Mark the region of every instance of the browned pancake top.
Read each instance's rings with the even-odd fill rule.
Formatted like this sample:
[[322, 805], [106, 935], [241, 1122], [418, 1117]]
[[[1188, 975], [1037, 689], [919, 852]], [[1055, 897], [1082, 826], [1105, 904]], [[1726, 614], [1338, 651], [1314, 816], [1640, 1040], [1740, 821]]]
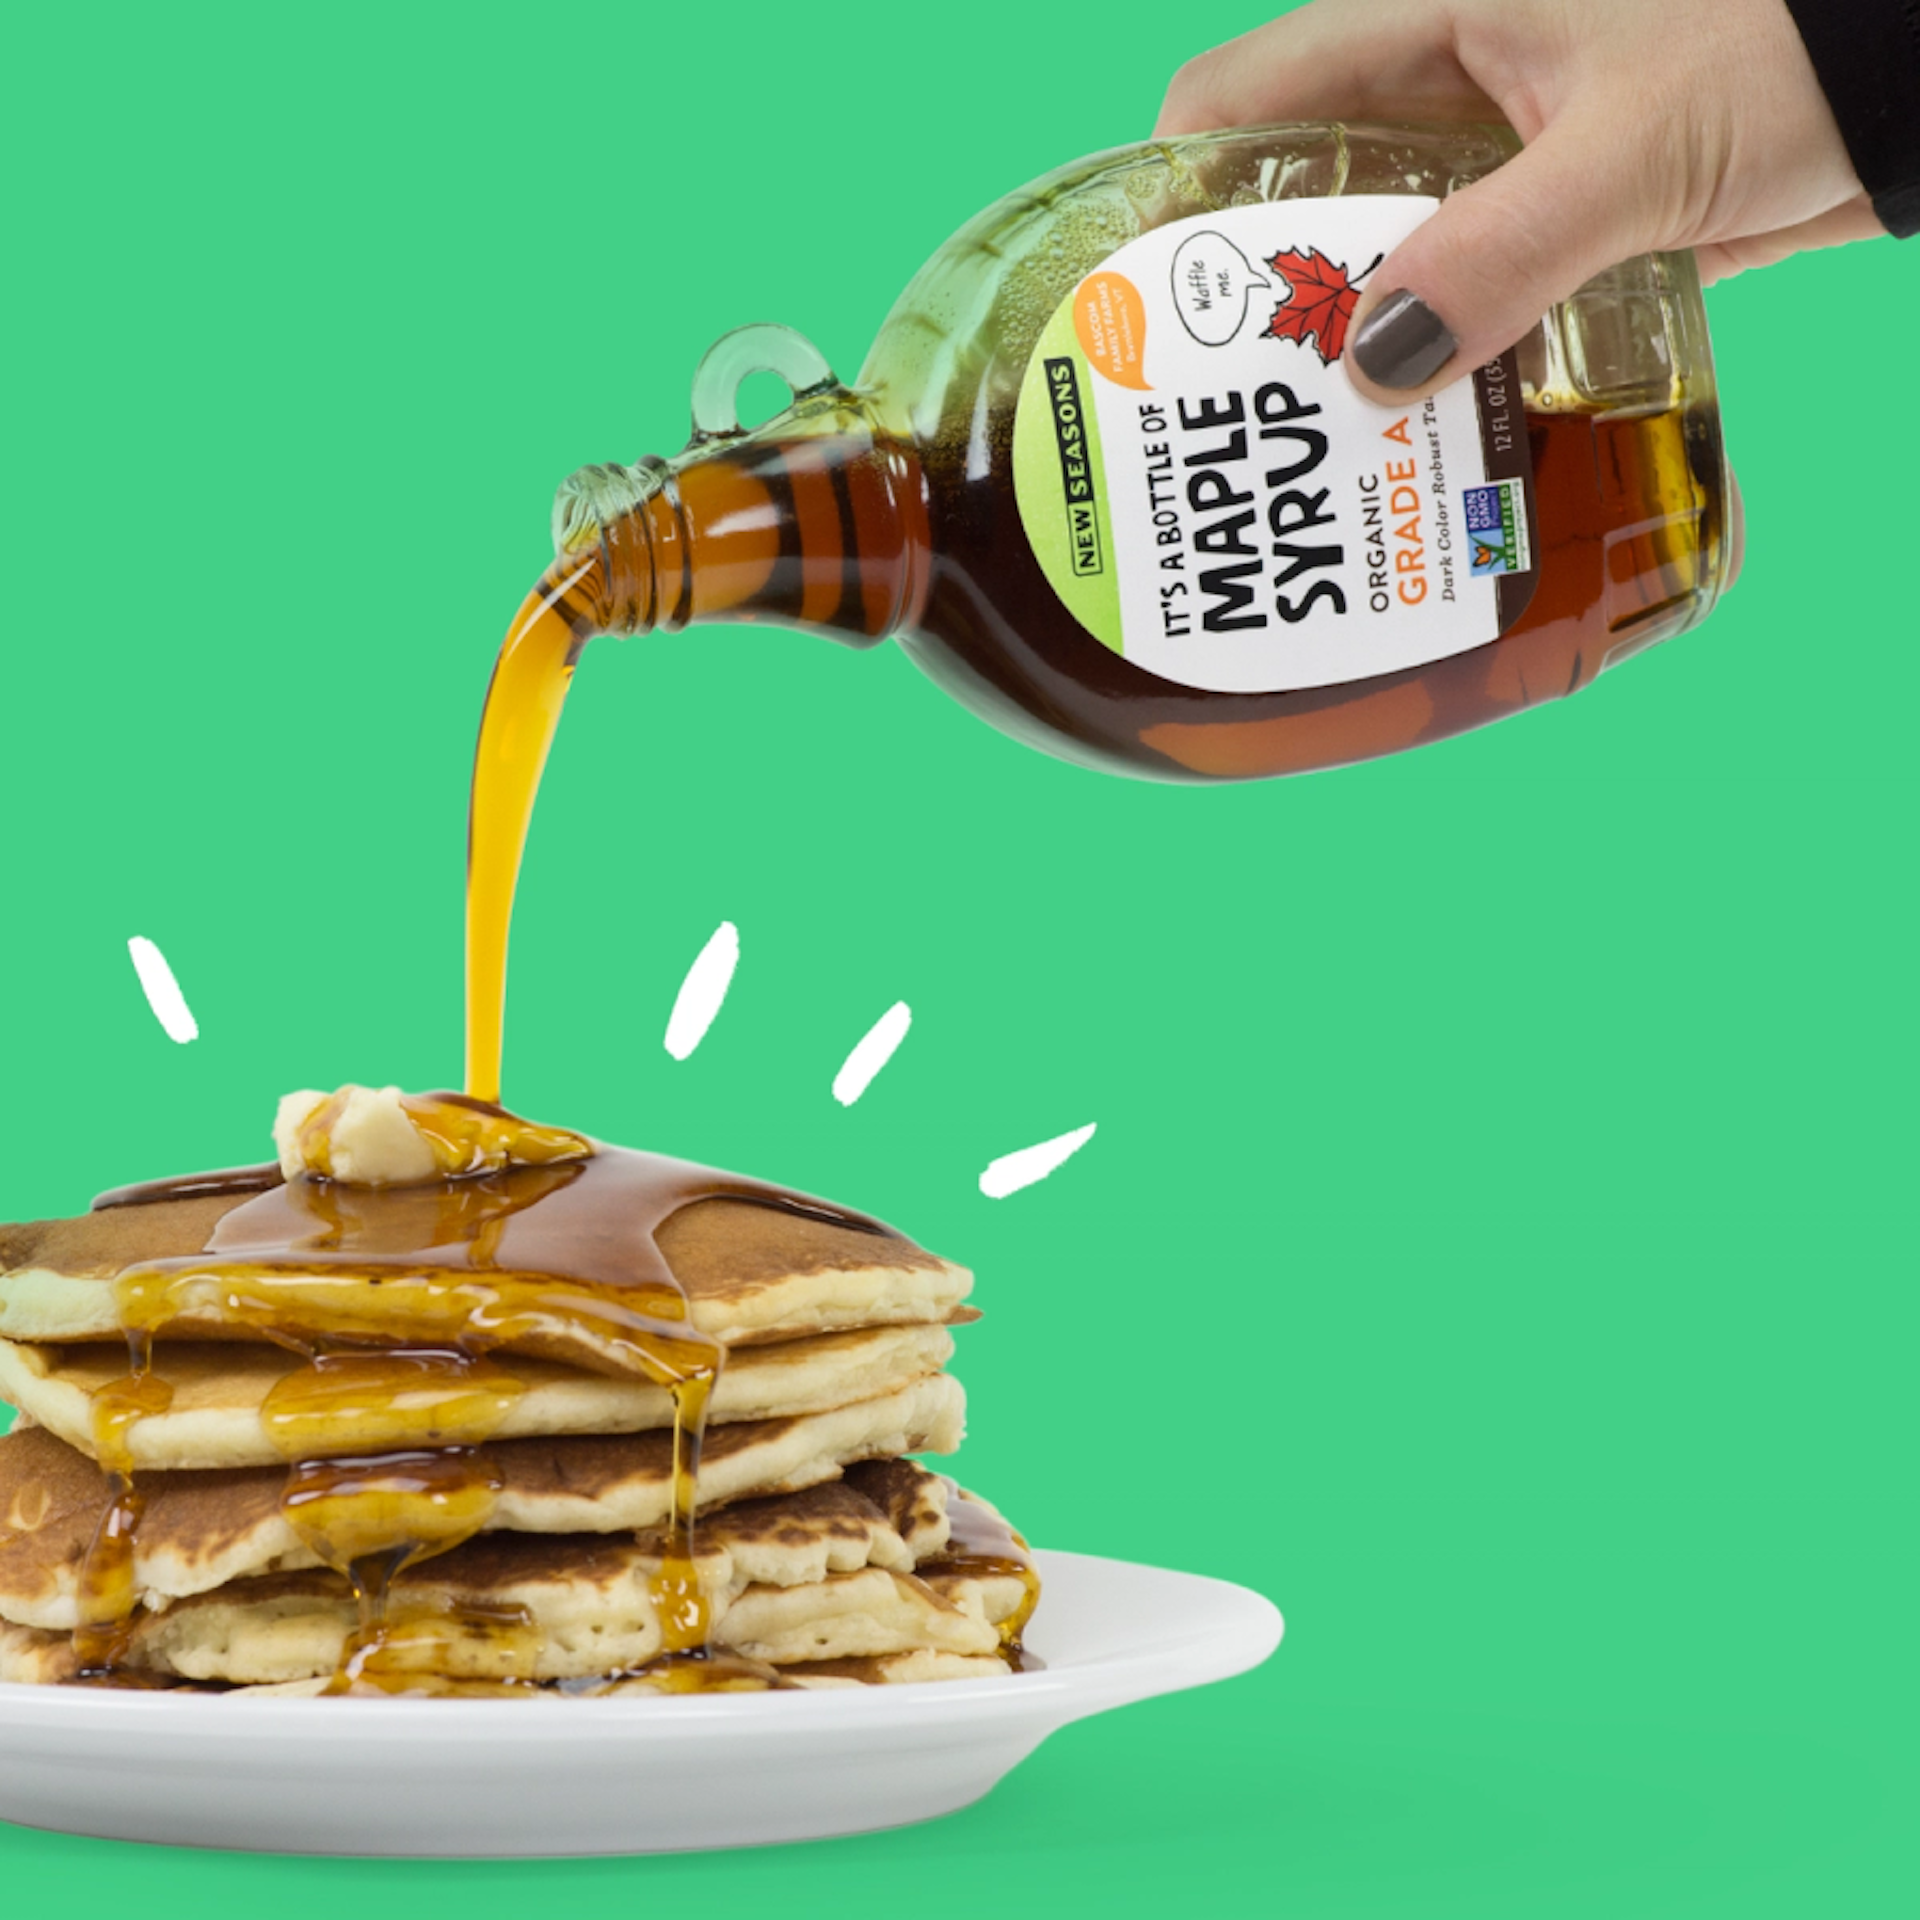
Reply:
[[911, 1543], [944, 1529], [949, 1510], [943, 1481], [907, 1458], [881, 1458], [858, 1463], [847, 1468], [846, 1484], [881, 1512], [901, 1538]]
[[[96, 1464], [46, 1430], [33, 1426], [0, 1437], [0, 1553], [9, 1581], [32, 1589], [58, 1568], [78, 1566], [111, 1495], [107, 1481]], [[288, 1476], [279, 1466], [155, 1472], [139, 1476], [146, 1507], [140, 1537], [155, 1549], [165, 1546], [209, 1561], [279, 1514]], [[672, 1434], [662, 1430], [637, 1435], [540, 1437], [494, 1442], [487, 1450], [505, 1487], [529, 1498], [567, 1495], [591, 1501], [624, 1483], [671, 1480]], [[709, 1429], [702, 1457], [709, 1468], [746, 1449], [773, 1444], [799, 1423], [788, 1419], [731, 1423]], [[773, 1524], [773, 1502], [748, 1500], [724, 1510], [728, 1524], [752, 1529]], [[817, 1504], [802, 1506], [805, 1526], [817, 1528], [851, 1510], [828, 1486]]]
[[[79, 1566], [111, 1494], [99, 1466], [42, 1428], [17, 1429], [0, 1439], [0, 1560], [4, 1560], [8, 1584], [31, 1590], [60, 1568]], [[192, 1472], [166, 1472], [140, 1476], [142, 1488], [148, 1491], [150, 1515], [158, 1507], [154, 1538], [189, 1542], [201, 1557], [212, 1559], [277, 1515], [287, 1478], [282, 1469], [227, 1468]]]
[[[0, 1555], [8, 1566], [8, 1585], [33, 1592], [82, 1559], [109, 1495], [97, 1466], [42, 1429], [24, 1429], [0, 1438]], [[156, 1546], [170, 1546], [210, 1561], [277, 1515], [286, 1479], [280, 1470], [240, 1468], [142, 1475], [147, 1504], [143, 1533]], [[416, 1571], [412, 1579], [450, 1587], [487, 1587], [530, 1574], [584, 1581], [610, 1580], [631, 1567], [635, 1544], [629, 1536], [499, 1534], [478, 1535]], [[822, 1539], [864, 1541], [891, 1519], [884, 1506], [844, 1482], [828, 1482], [801, 1491], [742, 1500], [715, 1512], [700, 1534], [706, 1549], [751, 1544], [802, 1548]], [[587, 1496], [617, 1480], [670, 1473], [670, 1437], [659, 1434], [621, 1440], [584, 1437], [506, 1442], [491, 1450], [506, 1483], [525, 1492], [571, 1492]], [[762, 1422], [715, 1429], [709, 1450], [720, 1455], [776, 1436], [787, 1423]], [[300, 1574], [301, 1590], [327, 1589], [335, 1575]], [[904, 1461], [903, 1476], [938, 1487], [935, 1477]], [[662, 1540], [644, 1534], [637, 1543], [642, 1553], [658, 1553]], [[242, 1583], [253, 1593], [272, 1575]]]
[[[844, 1479], [814, 1486], [799, 1492], [741, 1501], [717, 1511], [703, 1529], [701, 1540], [726, 1547], [752, 1543], [803, 1548], [822, 1538], [864, 1543], [878, 1526], [891, 1525], [887, 1512]], [[904, 1461], [899, 1463], [932, 1483], [936, 1478]]]
[[[430, 1252], [449, 1270], [495, 1267], [563, 1273], [616, 1286], [635, 1264], [627, 1228], [648, 1224], [632, 1217], [603, 1229], [581, 1220], [570, 1231], [559, 1176], [574, 1169], [535, 1168], [479, 1180], [415, 1189], [328, 1189], [328, 1204], [362, 1228], [361, 1241], [392, 1246], [395, 1259]], [[0, 1226], [0, 1272], [38, 1267], [78, 1278], [109, 1279], [129, 1269], [206, 1255], [229, 1260], [307, 1255], [316, 1267], [334, 1263], [321, 1222], [302, 1217], [285, 1187], [261, 1193], [228, 1193], [152, 1201], [59, 1219]], [[692, 1299], [737, 1299], [796, 1276], [846, 1269], [936, 1270], [942, 1262], [903, 1236], [779, 1206], [729, 1198], [694, 1198], [669, 1213], [652, 1236], [679, 1287]], [[473, 1260], [467, 1252], [491, 1224], [499, 1227], [485, 1260]]]

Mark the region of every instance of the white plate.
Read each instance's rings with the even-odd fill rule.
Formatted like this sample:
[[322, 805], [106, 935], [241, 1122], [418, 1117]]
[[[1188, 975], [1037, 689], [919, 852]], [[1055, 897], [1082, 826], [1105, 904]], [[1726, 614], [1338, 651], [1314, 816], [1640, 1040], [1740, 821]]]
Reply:
[[525, 1702], [489, 1700], [283, 1700], [0, 1685], [0, 1819], [77, 1834], [247, 1850], [456, 1857], [633, 1853], [774, 1843], [878, 1829], [931, 1818], [975, 1802], [1056, 1728], [1115, 1706], [1233, 1676], [1263, 1661], [1280, 1643], [1282, 1616], [1266, 1598], [1223, 1581], [1076, 1554], [1040, 1552], [1045, 1596], [1030, 1639], [1046, 1670], [981, 1680], [791, 1694]]

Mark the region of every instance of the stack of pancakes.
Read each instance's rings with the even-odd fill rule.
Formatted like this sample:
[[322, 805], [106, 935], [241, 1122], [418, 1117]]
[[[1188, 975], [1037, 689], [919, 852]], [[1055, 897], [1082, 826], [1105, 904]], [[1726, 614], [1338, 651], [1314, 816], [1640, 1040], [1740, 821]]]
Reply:
[[[288, 1504], [302, 1473], [264, 1415], [323, 1342], [248, 1325], [220, 1307], [222, 1223], [273, 1184], [181, 1184], [72, 1219], [0, 1227], [0, 1392], [20, 1413], [0, 1445], [0, 1680], [61, 1682], [101, 1667], [79, 1650], [96, 1540], [116, 1494], [102, 1461], [116, 1448], [140, 1498], [131, 1551], [132, 1612], [116, 1626], [109, 1676], [126, 1683], [337, 1692], [365, 1623], [357, 1569], [329, 1569]], [[699, 1463], [691, 1562], [709, 1612], [708, 1646], [811, 1686], [1002, 1674], [1037, 1590], [1024, 1547], [989, 1506], [903, 1456], [953, 1451], [963, 1435], [964, 1394], [946, 1369], [971, 1276], [901, 1237], [750, 1199], [700, 1198], [669, 1213], [653, 1237], [684, 1299], [688, 1325], [726, 1348]], [[618, 1369], [587, 1339], [572, 1350], [549, 1329], [489, 1344], [482, 1365], [497, 1389], [487, 1438], [479, 1449], [445, 1448], [432, 1372], [463, 1357], [425, 1354], [422, 1394], [393, 1396], [370, 1431], [421, 1458], [480, 1460], [489, 1495], [481, 1531], [398, 1572], [386, 1591], [383, 1690], [547, 1687], [580, 1693], [669, 1685], [653, 1664], [671, 1646], [674, 1400], [667, 1387]], [[127, 1387], [126, 1275], [191, 1269], [206, 1269], [158, 1328], [150, 1365], [164, 1404], [116, 1427], [104, 1416]], [[313, 1276], [281, 1271], [275, 1282], [295, 1293]]]

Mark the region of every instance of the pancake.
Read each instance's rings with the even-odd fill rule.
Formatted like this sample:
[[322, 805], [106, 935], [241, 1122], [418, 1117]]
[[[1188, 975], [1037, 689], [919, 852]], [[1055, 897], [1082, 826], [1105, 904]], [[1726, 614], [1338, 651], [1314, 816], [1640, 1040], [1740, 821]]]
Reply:
[[[702, 1509], [837, 1479], [847, 1463], [913, 1452], [951, 1452], [960, 1444], [964, 1425], [964, 1393], [951, 1376], [933, 1373], [896, 1392], [818, 1414], [716, 1426], [707, 1435], [697, 1489]], [[287, 1470], [281, 1466], [141, 1475], [145, 1509], [133, 1545], [133, 1587], [150, 1607], [209, 1593], [238, 1579], [318, 1564], [281, 1513]], [[0, 1438], [0, 1618], [36, 1628], [68, 1631], [77, 1624], [77, 1577], [107, 1498], [103, 1477], [94, 1463], [43, 1428], [27, 1427]], [[553, 1534], [635, 1532], [663, 1527], [671, 1507], [671, 1434], [659, 1431], [632, 1436], [577, 1435], [500, 1441], [485, 1450], [501, 1482], [489, 1525], [504, 1532]], [[901, 1538], [925, 1539], [925, 1517], [877, 1502]]]
[[[780, 1669], [784, 1678], [801, 1687], [819, 1689], [1004, 1677], [1009, 1667], [1001, 1655], [965, 1655], [917, 1648], [908, 1653], [790, 1664]], [[620, 1683], [613, 1691], [656, 1692], [661, 1690], [643, 1678]]]
[[[848, 1328], [945, 1321], [970, 1291], [971, 1274], [896, 1235], [862, 1231], [828, 1220], [728, 1198], [693, 1201], [666, 1219], [654, 1236], [697, 1331], [733, 1346], [787, 1340]], [[255, 1193], [221, 1193], [119, 1206], [70, 1218], [0, 1226], [0, 1336], [23, 1342], [72, 1343], [123, 1339], [114, 1279], [125, 1270], [161, 1262], [193, 1262], [205, 1254], [231, 1213], [274, 1197]], [[324, 1340], [334, 1332], [342, 1308], [365, 1307], [369, 1321], [379, 1321], [384, 1300], [372, 1283], [316, 1265], [309, 1272], [285, 1267], [274, 1275], [276, 1317], [290, 1337]], [[633, 1373], [610, 1337], [589, 1325], [549, 1325], [514, 1332], [500, 1344], [506, 1350], [604, 1372]], [[223, 1288], [210, 1269], [243, 1255], [225, 1249], [209, 1259], [209, 1276], [160, 1332], [171, 1339], [258, 1341], [258, 1332], [235, 1325], [219, 1311]], [[499, 1177], [497, 1188], [508, 1189], [551, 1171], [535, 1169]], [[442, 1189], [424, 1189], [423, 1205], [442, 1201]]]
[[[896, 1677], [935, 1677], [941, 1661], [998, 1661], [1001, 1615], [914, 1573], [914, 1557], [879, 1507], [849, 1486], [760, 1501], [704, 1527], [696, 1566], [715, 1613], [711, 1646], [777, 1665], [802, 1664], [820, 1681], [860, 1679], [859, 1669], [820, 1664], [907, 1661]], [[466, 1681], [591, 1679], [643, 1664], [662, 1651], [661, 1621], [650, 1584], [663, 1565], [659, 1536], [630, 1540], [578, 1535], [547, 1538], [505, 1533], [479, 1537], [401, 1576], [392, 1587], [386, 1664]], [[246, 1686], [279, 1686], [322, 1678], [337, 1671], [358, 1615], [348, 1582], [331, 1573], [315, 1571], [255, 1576], [135, 1617], [124, 1662], [133, 1673]], [[0, 1630], [0, 1680], [56, 1680], [75, 1677], [70, 1642], [54, 1633], [14, 1625]]]
[[[305, 1363], [280, 1347], [216, 1342], [167, 1342], [153, 1349], [153, 1372], [172, 1386], [171, 1405], [134, 1423], [127, 1436], [134, 1471], [204, 1469], [278, 1464], [282, 1458], [261, 1423], [260, 1410], [271, 1387]], [[908, 1325], [821, 1335], [745, 1348], [728, 1359], [709, 1409], [710, 1423], [774, 1419], [824, 1411], [891, 1393], [944, 1366], [954, 1346], [946, 1325]], [[667, 1430], [673, 1422], [672, 1400], [666, 1388], [516, 1356], [495, 1361], [526, 1389], [506, 1407], [498, 1438]], [[0, 1395], [74, 1448], [95, 1455], [90, 1394], [126, 1375], [125, 1349], [93, 1343], [57, 1347], [0, 1340]], [[447, 1437], [415, 1426], [388, 1439], [358, 1428], [354, 1450], [369, 1452], [386, 1445], [447, 1445]]]
[[[963, 1655], [922, 1648], [903, 1653], [793, 1664], [777, 1669], [783, 1679], [800, 1688], [816, 1690], [1004, 1677], [1010, 1669], [1000, 1654]], [[306, 1680], [221, 1689], [234, 1699], [315, 1697], [326, 1690], [328, 1681], [314, 1677]], [[633, 1675], [590, 1689], [593, 1697], [663, 1694], [670, 1689], [643, 1675]], [[577, 1697], [579, 1689], [550, 1685], [527, 1690], [524, 1697], [555, 1702]]]

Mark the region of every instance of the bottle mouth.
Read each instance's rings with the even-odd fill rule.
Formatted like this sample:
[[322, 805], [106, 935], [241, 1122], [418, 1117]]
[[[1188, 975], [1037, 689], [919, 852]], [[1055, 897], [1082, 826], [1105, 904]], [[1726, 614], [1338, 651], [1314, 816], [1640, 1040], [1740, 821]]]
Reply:
[[665, 462], [651, 455], [632, 465], [598, 464], [583, 467], [564, 480], [557, 490], [552, 511], [551, 528], [556, 558], [568, 557], [605, 543], [608, 527], [659, 493], [668, 470]]
[[[557, 564], [597, 564], [600, 632], [624, 635], [650, 630], [662, 618], [671, 618], [671, 609], [658, 606], [653, 500], [664, 492], [670, 507], [666, 538], [678, 524], [678, 504], [670, 484], [671, 470], [665, 461], [649, 455], [632, 465], [602, 464], [587, 466], [568, 477], [556, 492], [551, 525]], [[684, 569], [677, 569], [674, 576], [685, 590]]]

